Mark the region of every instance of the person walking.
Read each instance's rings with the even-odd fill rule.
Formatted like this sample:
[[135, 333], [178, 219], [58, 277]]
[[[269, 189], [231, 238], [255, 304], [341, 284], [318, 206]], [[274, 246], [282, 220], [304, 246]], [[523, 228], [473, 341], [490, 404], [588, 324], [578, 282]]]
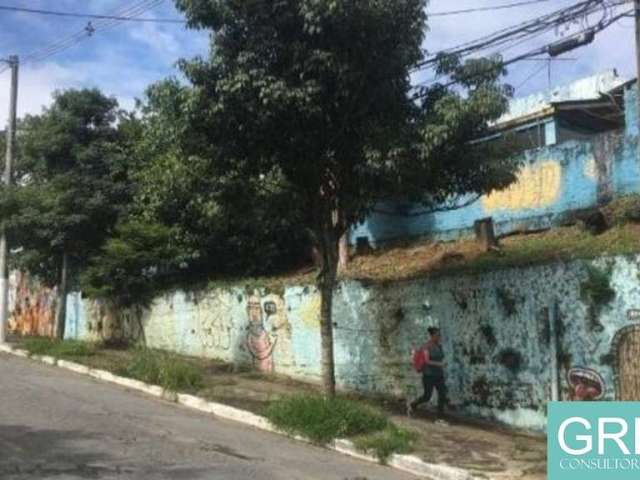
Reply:
[[437, 390], [438, 398], [437, 409], [438, 407], [438, 415], [442, 418], [447, 401], [447, 392], [444, 372], [445, 364], [444, 359], [445, 357], [441, 342], [441, 336], [439, 328], [435, 327], [430, 327], [428, 331], [430, 338], [421, 349], [424, 351], [424, 359], [422, 371], [421, 370], [424, 390], [423, 395], [407, 405], [407, 414], [410, 416], [416, 408], [425, 403], [429, 402], [433, 394], [434, 389]]

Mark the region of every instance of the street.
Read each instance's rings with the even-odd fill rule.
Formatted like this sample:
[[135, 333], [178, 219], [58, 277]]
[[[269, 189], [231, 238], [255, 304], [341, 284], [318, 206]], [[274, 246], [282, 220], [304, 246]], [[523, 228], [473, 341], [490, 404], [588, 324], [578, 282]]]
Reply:
[[85, 377], [30, 361], [0, 354], [0, 478], [4, 480], [31, 479], [217, 479], [336, 479], [341, 480], [410, 479], [415, 477], [385, 467], [358, 461], [326, 450], [292, 441], [282, 436], [254, 430], [235, 423], [220, 420]]

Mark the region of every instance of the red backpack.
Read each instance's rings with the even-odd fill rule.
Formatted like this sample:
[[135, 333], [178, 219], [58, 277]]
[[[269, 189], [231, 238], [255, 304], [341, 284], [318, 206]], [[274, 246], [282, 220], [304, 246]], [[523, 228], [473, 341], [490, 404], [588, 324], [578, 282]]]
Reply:
[[422, 347], [414, 351], [412, 362], [413, 360], [413, 366], [417, 373], [421, 373], [425, 366], [427, 361], [426, 354], [424, 347]]

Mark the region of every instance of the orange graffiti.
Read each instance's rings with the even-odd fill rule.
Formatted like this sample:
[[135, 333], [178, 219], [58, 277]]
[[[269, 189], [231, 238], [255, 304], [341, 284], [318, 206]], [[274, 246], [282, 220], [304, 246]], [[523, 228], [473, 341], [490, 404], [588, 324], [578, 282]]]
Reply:
[[13, 333], [24, 335], [53, 336], [54, 332], [55, 315], [57, 296], [56, 290], [38, 285], [34, 282], [30, 282], [27, 274], [17, 273], [15, 277], [15, 283], [11, 286], [15, 293], [9, 321], [9, 330]]

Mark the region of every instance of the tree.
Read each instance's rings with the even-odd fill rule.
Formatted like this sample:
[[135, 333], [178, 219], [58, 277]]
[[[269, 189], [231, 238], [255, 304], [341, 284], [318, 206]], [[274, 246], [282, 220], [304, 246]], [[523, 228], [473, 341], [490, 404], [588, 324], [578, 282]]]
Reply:
[[339, 239], [352, 224], [365, 216], [379, 199], [401, 196], [431, 205], [463, 195], [484, 193], [513, 181], [515, 165], [481, 146], [467, 143], [487, 131], [488, 122], [497, 118], [506, 108], [508, 90], [497, 82], [502, 72], [498, 58], [461, 63], [456, 58], [442, 57], [438, 63], [441, 74], [456, 81], [456, 88], [439, 85], [420, 90], [420, 100], [414, 97], [409, 74], [424, 56], [421, 47], [426, 29], [425, 0], [279, 0], [274, 2], [219, 0], [176, 0], [177, 7], [185, 13], [191, 28], [212, 30], [211, 56], [182, 62], [180, 67], [193, 87], [184, 102], [185, 113], [180, 144], [185, 153], [209, 159], [208, 168], [212, 175], [239, 178], [247, 188], [276, 179], [307, 213], [303, 220], [321, 254], [322, 264], [316, 281], [321, 294], [322, 379], [327, 394], [335, 394], [332, 304], [337, 275]]
[[18, 186], [6, 191], [5, 204], [7, 223], [12, 246], [23, 248], [15, 260], [18, 267], [30, 271], [46, 283], [59, 286], [59, 297], [55, 330], [58, 337], [64, 336], [65, 303], [70, 270], [78, 270], [86, 266], [89, 258], [100, 249], [130, 197], [130, 185], [127, 174], [126, 155], [116, 123], [118, 115], [118, 105], [115, 99], [107, 97], [95, 89], [57, 91], [53, 97], [53, 104], [39, 115], [27, 116], [20, 124], [18, 169], [16, 173]]
[[193, 140], [186, 115], [189, 111], [186, 107], [193, 90], [172, 78], [149, 87], [134, 116], [129, 117], [131, 177], [135, 186], [131, 204], [100, 252], [92, 257], [89, 267], [82, 276], [82, 290], [90, 296], [108, 298], [120, 306], [145, 305], [163, 291], [201, 285], [212, 277], [251, 276], [283, 271], [301, 264], [309, 253], [308, 242], [302, 228], [304, 213], [278, 179], [254, 179], [248, 182], [233, 172], [221, 172], [211, 168], [211, 158], [194, 153], [195, 148], [187, 148]]

